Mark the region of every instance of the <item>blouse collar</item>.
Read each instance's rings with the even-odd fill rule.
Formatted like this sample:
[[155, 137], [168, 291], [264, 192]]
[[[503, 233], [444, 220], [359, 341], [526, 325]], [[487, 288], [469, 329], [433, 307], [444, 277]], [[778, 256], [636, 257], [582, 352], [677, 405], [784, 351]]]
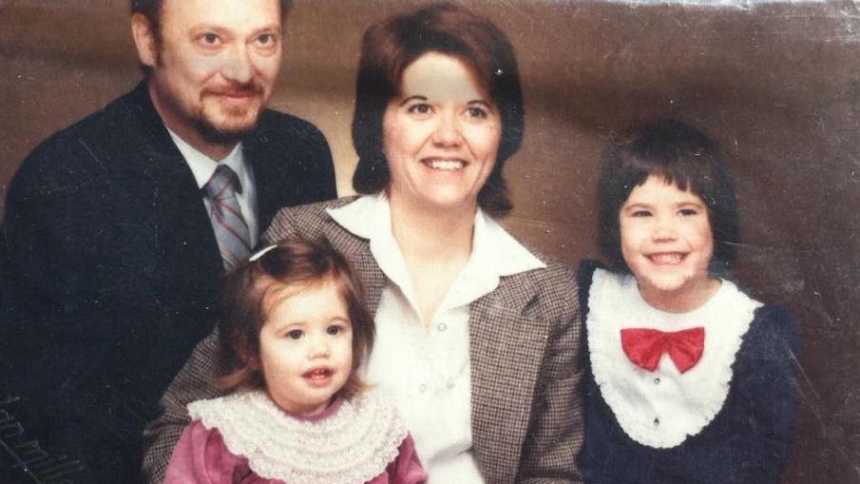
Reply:
[[[546, 267], [544, 263], [521, 244], [494, 220], [478, 208], [475, 218], [473, 237], [473, 249], [470, 258], [446, 299], [440, 306], [440, 310], [466, 305], [496, 288], [500, 278], [523, 272]], [[411, 302], [415, 300], [412, 282], [400, 249], [391, 229], [391, 214], [389, 201], [384, 192], [376, 195], [363, 196], [344, 206], [327, 210], [332, 219], [342, 227], [356, 236], [369, 240], [371, 253], [386, 277], [397, 285]]]

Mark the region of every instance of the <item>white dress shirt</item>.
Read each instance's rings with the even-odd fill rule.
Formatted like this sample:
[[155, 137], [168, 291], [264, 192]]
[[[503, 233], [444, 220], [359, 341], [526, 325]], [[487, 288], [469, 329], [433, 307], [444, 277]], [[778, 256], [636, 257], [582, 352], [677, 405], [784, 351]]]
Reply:
[[[248, 227], [251, 238], [251, 248], [255, 247], [258, 241], [259, 229], [256, 215], [257, 209], [256, 186], [251, 167], [245, 162], [242, 147], [242, 143], [238, 143], [230, 153], [223, 159], [219, 161], [214, 160], [199, 151], [183, 140], [175, 133], [168, 129], [170, 135], [191, 170], [199, 188], [202, 189], [209, 181], [220, 163], [226, 164], [237, 174], [243, 192], [235, 194], [243, 216]], [[204, 195], [203, 200], [211, 220], [211, 212], [210, 201]]]
[[392, 232], [389, 201], [384, 195], [362, 197], [343, 207], [327, 210], [333, 219], [345, 229], [360, 237], [369, 239], [371, 252], [387, 279], [375, 317], [376, 341], [366, 369], [366, 381], [397, 407], [414, 438], [419, 457], [428, 473], [430, 484], [457, 483], [483, 483], [472, 448], [469, 334], [469, 304], [496, 289], [501, 277], [546, 266], [494, 221], [479, 210], [475, 217], [472, 253], [466, 265], [451, 286], [427, 328], [420, 322], [413, 286], [402, 253]]

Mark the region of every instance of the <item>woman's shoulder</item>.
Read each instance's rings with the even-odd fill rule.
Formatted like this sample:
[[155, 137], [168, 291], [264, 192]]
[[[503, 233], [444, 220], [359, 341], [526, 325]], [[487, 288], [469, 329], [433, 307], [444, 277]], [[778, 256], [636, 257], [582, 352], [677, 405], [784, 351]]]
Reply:
[[330, 218], [327, 214], [327, 210], [342, 207], [351, 203], [361, 197], [359, 196], [346, 196], [335, 199], [307, 204], [281, 208], [277, 213], [273, 220], [273, 225], [279, 221], [298, 220], [328, 219]]
[[276, 214], [263, 237], [265, 241], [274, 241], [297, 235], [308, 237], [317, 237], [326, 235], [330, 228], [337, 225], [329, 214], [328, 210], [342, 207], [351, 203], [361, 197], [355, 196], [348, 196], [335, 199], [303, 205], [282, 208]]
[[528, 295], [534, 297], [532, 309], [538, 312], [544, 319], [554, 319], [563, 314], [569, 314], [578, 311], [578, 289], [575, 271], [573, 267], [558, 260], [530, 250], [535, 257], [542, 262], [544, 266], [507, 276], [503, 280], [503, 286], [512, 288], [522, 296]]

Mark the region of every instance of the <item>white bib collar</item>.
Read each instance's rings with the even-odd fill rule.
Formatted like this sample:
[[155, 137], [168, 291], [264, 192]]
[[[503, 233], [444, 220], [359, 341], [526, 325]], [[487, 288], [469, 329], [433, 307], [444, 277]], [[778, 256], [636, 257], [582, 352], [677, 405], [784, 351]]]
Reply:
[[[589, 297], [589, 312], [586, 323], [592, 372], [604, 399], [613, 412], [621, 428], [635, 441], [655, 448], [667, 448], [679, 445], [689, 436], [698, 434], [718, 413], [725, 403], [733, 374], [732, 367], [737, 353], [753, 319], [755, 310], [762, 304], [745, 295], [730, 281], [722, 280], [720, 289], [702, 306], [687, 313], [670, 313], [654, 309], [641, 298], [634, 278], [597, 269], [594, 274]], [[667, 354], [663, 356], [657, 369], [652, 373], [631, 363], [621, 347], [620, 331], [626, 328], [651, 328], [663, 331], [677, 331], [698, 326], [705, 327], [705, 348], [699, 363], [681, 375]]]

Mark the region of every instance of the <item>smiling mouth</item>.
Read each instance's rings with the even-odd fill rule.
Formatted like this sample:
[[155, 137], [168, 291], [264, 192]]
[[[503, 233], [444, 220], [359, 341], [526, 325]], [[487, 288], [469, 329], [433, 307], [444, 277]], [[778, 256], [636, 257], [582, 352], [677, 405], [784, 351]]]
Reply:
[[306, 372], [302, 374], [302, 377], [309, 382], [312, 386], [322, 386], [328, 383], [334, 373], [334, 370], [330, 368], [316, 368]]
[[466, 165], [465, 161], [458, 159], [444, 159], [432, 158], [430, 159], [421, 160], [423, 164], [433, 170], [448, 171], [455, 171], [462, 170]]
[[666, 253], [661, 253], [651, 254], [646, 257], [653, 263], [657, 265], [677, 265], [681, 263], [686, 258], [686, 254], [678, 252], [670, 252]]

